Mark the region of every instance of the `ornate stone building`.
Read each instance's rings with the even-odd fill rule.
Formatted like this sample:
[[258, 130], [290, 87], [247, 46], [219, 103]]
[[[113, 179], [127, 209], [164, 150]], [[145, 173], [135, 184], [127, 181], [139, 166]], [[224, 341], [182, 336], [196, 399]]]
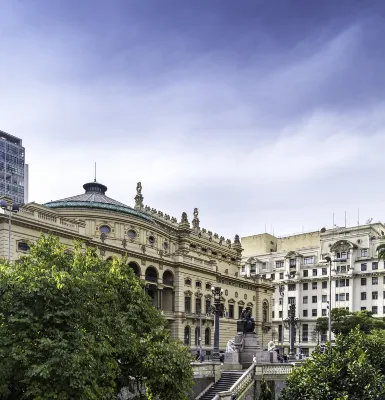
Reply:
[[[8, 242], [9, 226], [9, 215], [7, 211], [0, 215], [0, 256], [7, 258], [9, 244], [11, 259], [15, 260], [21, 255], [29, 251], [29, 245], [39, 238], [41, 233], [58, 235], [61, 241], [72, 248], [74, 239], [82, 241], [89, 246], [94, 246], [102, 257], [126, 256], [137, 277], [143, 282], [144, 289], [153, 300], [153, 304], [160, 309], [168, 321], [172, 335], [181, 340], [193, 349], [198, 348], [200, 333], [200, 319], [202, 319], [202, 342], [205, 353], [209, 354], [213, 344], [213, 317], [205, 314], [212, 301], [211, 286], [221, 286], [223, 290], [222, 300], [227, 311], [220, 323], [220, 348], [224, 349], [228, 340], [236, 334], [236, 321], [243, 307], [249, 306], [256, 317], [257, 330], [260, 334], [263, 315], [269, 320], [271, 315], [270, 308], [273, 287], [268, 281], [257, 278], [253, 281], [240, 276], [241, 242], [236, 234], [234, 242], [199, 226], [198, 209], [194, 210], [192, 222], [190, 225], [187, 214], [183, 213], [180, 221], [143, 203], [142, 186], [138, 182], [134, 208], [128, 206], [106, 196], [107, 187], [97, 182], [84, 184], [85, 193], [45, 204], [30, 203], [21, 208], [19, 213], [12, 213], [11, 237]], [[265, 343], [272, 338], [265, 335]]]
[[328, 339], [327, 332], [317, 333], [315, 327], [317, 318], [328, 316], [329, 308], [346, 308], [352, 311], [366, 310], [372, 312], [374, 317], [385, 318], [385, 263], [377, 258], [377, 247], [385, 242], [385, 225], [379, 222], [373, 223], [369, 220], [365, 225], [330, 229], [278, 237], [266, 233], [242, 238], [242, 244], [244, 248], [241, 275], [252, 278], [256, 276], [269, 280], [275, 287], [271, 310], [272, 328], [274, 340], [277, 345], [281, 344], [287, 349], [289, 345], [289, 332], [284, 327], [284, 321], [288, 316], [288, 309], [291, 304], [296, 304], [296, 316], [300, 319], [296, 330], [295, 343], [296, 351], [309, 355], [318, 343], [325, 343]]

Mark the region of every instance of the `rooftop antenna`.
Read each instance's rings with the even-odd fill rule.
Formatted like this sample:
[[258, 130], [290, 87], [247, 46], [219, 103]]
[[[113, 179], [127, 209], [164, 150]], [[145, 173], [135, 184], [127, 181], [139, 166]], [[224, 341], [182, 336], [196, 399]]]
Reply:
[[334, 230], [335, 225], [334, 216], [334, 212], [333, 214], [333, 225], [332, 226]]
[[346, 227], [346, 210], [345, 212], [345, 229]]
[[95, 164], [95, 175], [94, 182], [96, 182], [96, 161]]
[[358, 217], [357, 224], [359, 227], [359, 222], [360, 218], [359, 207], [358, 210]]

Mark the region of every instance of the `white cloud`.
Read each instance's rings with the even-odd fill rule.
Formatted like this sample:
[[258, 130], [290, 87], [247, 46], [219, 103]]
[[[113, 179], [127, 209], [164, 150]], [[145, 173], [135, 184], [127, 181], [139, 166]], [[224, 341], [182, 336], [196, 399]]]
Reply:
[[[65, 31], [58, 40], [34, 31], [0, 43], [2, 58], [0, 81], [0, 128], [23, 138], [30, 167], [30, 200], [44, 202], [81, 193], [81, 184], [93, 179], [93, 162], [98, 162], [98, 179], [109, 187], [109, 196], [132, 205], [137, 181], [143, 181], [145, 202], [177, 217], [199, 205], [203, 226], [230, 237], [235, 233], [250, 234], [263, 231], [265, 226], [275, 225], [275, 233], [317, 228], [327, 224], [333, 211], [352, 210], [359, 206], [375, 217], [382, 217], [381, 200], [385, 194], [378, 183], [382, 180], [382, 150], [385, 144], [385, 105], [378, 104], [369, 109], [339, 112], [328, 109], [316, 109], [309, 113], [294, 115], [273, 129], [266, 122], [265, 109], [269, 108], [269, 117], [294, 103], [299, 107], [339, 69], [346, 66], [346, 49], [350, 49], [359, 30], [352, 28], [307, 58], [301, 58], [288, 65], [279, 65], [267, 75], [258, 77], [258, 64], [237, 70], [207, 60], [194, 60], [179, 73], [177, 67], [155, 88], [144, 81], [133, 82], [129, 75], [101, 76], [94, 70], [89, 53], [85, 45], [90, 38]], [[64, 37], [75, 38], [75, 43], [61, 41]], [[226, 61], [222, 53], [220, 62]]]

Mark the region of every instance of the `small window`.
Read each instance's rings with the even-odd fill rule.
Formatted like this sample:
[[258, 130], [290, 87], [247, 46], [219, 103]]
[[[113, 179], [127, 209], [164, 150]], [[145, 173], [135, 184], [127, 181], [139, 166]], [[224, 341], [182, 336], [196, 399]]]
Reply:
[[282, 273], [280, 273], [279, 276], [280, 279], [284, 279], [284, 274]]
[[367, 298], [366, 292], [361, 292], [361, 300], [366, 300]]
[[191, 297], [187, 296], [185, 298], [185, 312], [187, 313], [191, 313]]
[[317, 317], [317, 309], [312, 309], [312, 317]]
[[312, 303], [317, 303], [317, 296], [312, 296]]
[[308, 290], [308, 283], [303, 283], [303, 290]]
[[372, 277], [372, 285], [378, 285], [378, 277]]
[[283, 305], [283, 299], [281, 298], [279, 298], [279, 305]]
[[372, 313], [374, 314], [378, 314], [378, 307], [376, 306], [372, 306]]
[[186, 279], [185, 281], [185, 285], [187, 286], [191, 286], [191, 280], [190, 279]]
[[318, 286], [317, 283], [318, 282], [313, 282], [312, 285], [312, 289], [315, 290], [316, 290]]
[[377, 300], [378, 298], [378, 293], [379, 292], [376, 291], [372, 292], [372, 298], [373, 300]]
[[304, 264], [314, 264], [314, 256], [307, 256], [309, 257], [304, 257]]
[[372, 265], [372, 270], [378, 270], [378, 262], [373, 262]]
[[367, 278], [361, 278], [361, 286], [366, 286], [367, 282]]
[[279, 318], [282, 318], [282, 311], [279, 311]]
[[99, 230], [101, 233], [108, 234], [111, 232], [111, 228], [110, 227], [106, 225], [103, 225], [99, 227]]
[[303, 304], [308, 304], [308, 296], [303, 296]]
[[303, 317], [308, 317], [308, 310], [303, 310]]
[[308, 277], [308, 270], [304, 270], [303, 272], [303, 276], [306, 277]]
[[327, 301], [327, 295], [322, 295], [322, 303], [326, 303]]
[[135, 239], [137, 235], [135, 231], [133, 230], [129, 230], [127, 233], [127, 235], [131, 240]]
[[361, 311], [366, 311], [366, 307], [361, 307]]
[[234, 306], [233, 304], [229, 304], [229, 318], [234, 319]]
[[281, 261], [276, 261], [275, 266], [276, 264], [276, 268], [283, 268], [284, 266], [284, 261], [279, 260]]
[[275, 280], [275, 274], [271, 274], [270, 277], [271, 280]]
[[323, 281], [322, 284], [322, 289], [327, 289], [327, 281]]
[[327, 275], [327, 268], [323, 267], [322, 270], [322, 275]]
[[288, 297], [288, 304], [296, 304], [295, 297]]
[[163, 249], [167, 251], [168, 247], [168, 243], [166, 242], [164, 242], [163, 245]]
[[154, 245], [155, 241], [155, 240], [154, 236], [149, 236], [148, 239], [148, 241], [150, 245]]
[[29, 251], [30, 249], [29, 245], [27, 244], [29, 243], [23, 242], [18, 242], [18, 250], [21, 251]]
[[341, 293], [340, 295], [339, 293], [339, 301], [345, 301], [345, 293]]
[[315, 276], [317, 276], [317, 269], [313, 269], [312, 271], [312, 275]]
[[205, 287], [207, 291], [208, 290], [211, 290], [211, 284], [210, 283], [206, 283]]
[[368, 255], [368, 249], [361, 249], [361, 257], [367, 257]]
[[322, 316], [326, 316], [327, 314], [327, 310], [326, 309], [322, 309]]
[[367, 271], [367, 264], [365, 263], [363, 264], [361, 264], [361, 271]]
[[291, 291], [295, 291], [296, 289], [296, 284], [288, 284], [288, 290]]
[[294, 259], [290, 259], [289, 261], [289, 265], [291, 268], [296, 267], [296, 260]]
[[196, 281], [196, 286], [195, 284], [196, 288], [201, 288], [202, 286], [201, 282], [200, 281]]

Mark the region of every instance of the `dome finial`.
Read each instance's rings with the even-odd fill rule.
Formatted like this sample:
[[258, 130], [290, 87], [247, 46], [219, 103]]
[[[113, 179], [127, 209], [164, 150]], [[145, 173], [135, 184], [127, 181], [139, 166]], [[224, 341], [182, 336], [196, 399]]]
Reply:
[[95, 173], [94, 182], [96, 182], [96, 161], [95, 164]]

